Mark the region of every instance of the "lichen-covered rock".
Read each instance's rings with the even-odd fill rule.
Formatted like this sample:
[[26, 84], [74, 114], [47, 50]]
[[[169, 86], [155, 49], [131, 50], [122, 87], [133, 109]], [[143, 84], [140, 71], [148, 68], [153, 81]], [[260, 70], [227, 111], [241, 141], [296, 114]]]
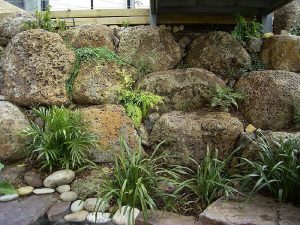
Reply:
[[121, 65], [114, 61], [88, 61], [82, 63], [77, 77], [74, 83], [73, 90], [73, 99], [76, 103], [87, 104], [92, 104], [117, 103], [118, 91], [124, 81], [124, 76], [131, 74], [134, 76], [136, 72], [134, 68], [130, 66]]
[[239, 108], [248, 122], [254, 125], [255, 127], [263, 129], [280, 130], [288, 128], [292, 123], [295, 104], [300, 101], [300, 75], [296, 73], [281, 71], [255, 71], [246, 74], [239, 79], [235, 86], [235, 90], [243, 94], [246, 98], [240, 104]]
[[26, 147], [26, 142], [28, 139], [20, 135], [20, 132], [29, 126], [30, 124], [28, 120], [25, 115], [21, 112], [19, 108], [12, 104], [8, 102], [4, 101], [0, 101], [0, 161], [9, 160], [14, 160], [21, 159], [24, 155], [24, 150]]
[[22, 12], [18, 12], [6, 17], [0, 21], [0, 46], [6, 46], [10, 40], [12, 38], [19, 33], [23, 31], [24, 31], [23, 24], [24, 22], [36, 20], [33, 14], [25, 11]]
[[91, 25], [85, 25], [72, 28], [60, 33], [63, 39], [73, 47], [75, 48], [92, 47], [92, 48], [107, 47], [112, 50], [115, 50], [114, 44], [114, 40], [115, 38], [113, 29], [107, 26], [98, 24], [95, 24]]
[[172, 69], [180, 62], [181, 58], [181, 53], [179, 44], [175, 42], [174, 38], [172, 36], [168, 31], [157, 28], [159, 27], [141, 26], [134, 27], [129, 27], [120, 31], [119, 36], [120, 40], [118, 50], [119, 54], [130, 63], [138, 67], [145, 72], [153, 72], [165, 70]]
[[251, 60], [249, 55], [239, 42], [233, 38], [231, 34], [226, 32], [216, 31], [215, 32], [211, 32], [201, 35], [192, 42], [190, 46], [186, 57], [185, 62], [193, 67], [204, 68], [226, 79], [231, 73], [236, 73], [241, 69], [250, 65], [251, 65]]
[[262, 52], [262, 61], [266, 64], [268, 69], [273, 70], [282, 70], [296, 72], [300, 72], [300, 36], [288, 35], [276, 35], [266, 39], [263, 45]]
[[275, 11], [274, 16], [274, 20], [273, 27], [275, 34], [280, 34], [281, 30], [285, 30], [289, 31], [295, 23], [296, 22], [300, 22], [300, 0], [293, 0], [291, 3]]
[[89, 107], [82, 109], [83, 114], [86, 120], [91, 123], [90, 130], [98, 136], [98, 142], [99, 148], [92, 151], [92, 160], [96, 162], [112, 162], [114, 159], [114, 155], [120, 153], [120, 139], [122, 136], [129, 146], [134, 150], [138, 147], [138, 136], [133, 124], [132, 120], [127, 116], [123, 107], [122, 106], [106, 104], [102, 106], [95, 106]]
[[208, 145], [212, 149], [218, 149], [220, 157], [224, 158], [232, 151], [240, 133], [243, 131], [243, 125], [241, 121], [227, 113], [221, 112], [215, 112], [205, 113], [201, 112], [193, 113], [186, 113], [178, 111], [174, 111], [169, 113], [162, 115], [155, 125], [150, 136], [152, 147], [165, 140], [165, 144], [160, 148], [164, 151], [168, 151], [173, 156], [178, 157], [178, 163], [187, 164], [188, 157], [191, 157], [198, 162], [204, 159]]
[[65, 85], [69, 77], [75, 58], [74, 52], [66, 47], [62, 39], [58, 34], [37, 29], [21, 32], [12, 39], [3, 54], [3, 94], [6, 98], [8, 100], [22, 106], [31, 106], [39, 104], [50, 105], [60, 105], [68, 102], [68, 99]]
[[160, 112], [166, 112], [174, 110], [191, 111], [197, 110], [210, 105], [212, 99], [215, 93], [216, 85], [225, 86], [225, 82], [212, 73], [204, 69], [194, 68], [187, 69], [182, 69], [163, 71], [150, 74], [143, 78], [138, 82], [138, 86], [142, 89], [159, 95], [164, 98], [164, 104], [159, 108]]

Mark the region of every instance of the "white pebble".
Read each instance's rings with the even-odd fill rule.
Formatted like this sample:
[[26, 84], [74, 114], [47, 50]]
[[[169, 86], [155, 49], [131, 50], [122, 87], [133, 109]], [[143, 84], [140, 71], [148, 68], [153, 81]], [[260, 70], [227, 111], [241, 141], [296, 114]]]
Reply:
[[34, 188], [33, 193], [38, 195], [41, 194], [47, 194], [54, 193], [55, 190], [51, 188], [38, 188], [40, 189], [35, 189]]
[[0, 202], [4, 202], [13, 200], [17, 198], [18, 198], [18, 194], [11, 194], [9, 195], [4, 195], [0, 197]]
[[111, 221], [110, 214], [111, 213], [99, 213], [99, 211], [96, 215], [96, 213], [91, 213], [87, 216], [87, 220], [92, 223], [97, 223], [101, 224], [103, 223], [107, 223]]
[[73, 213], [83, 210], [84, 205], [84, 201], [80, 200], [77, 200], [73, 202], [71, 206], [71, 212]]

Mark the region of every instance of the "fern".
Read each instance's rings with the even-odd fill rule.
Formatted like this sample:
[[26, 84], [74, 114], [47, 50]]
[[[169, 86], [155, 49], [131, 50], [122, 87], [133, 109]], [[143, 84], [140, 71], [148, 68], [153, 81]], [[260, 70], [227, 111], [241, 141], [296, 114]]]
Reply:
[[221, 107], [221, 109], [227, 112], [228, 112], [230, 107], [233, 106], [237, 108], [238, 108], [238, 104], [237, 101], [239, 100], [243, 100], [244, 98], [242, 94], [235, 92], [234, 91], [232, 88], [228, 87], [222, 87], [218, 85], [216, 87], [216, 92], [215, 96], [212, 100], [211, 106], [214, 107]]

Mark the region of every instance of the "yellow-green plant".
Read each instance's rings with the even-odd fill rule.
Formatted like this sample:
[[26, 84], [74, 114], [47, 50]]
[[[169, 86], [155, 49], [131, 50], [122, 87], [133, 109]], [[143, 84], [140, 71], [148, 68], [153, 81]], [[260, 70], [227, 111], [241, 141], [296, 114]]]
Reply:
[[31, 138], [31, 140], [26, 150], [27, 156], [36, 158], [40, 164], [42, 169], [45, 168], [51, 171], [54, 168], [66, 168], [75, 169], [83, 167], [89, 164], [93, 164], [88, 158], [91, 148], [97, 148], [97, 137], [89, 131], [89, 124], [84, 119], [82, 113], [79, 109], [72, 110], [62, 107], [53, 106], [48, 109], [43, 107], [33, 110], [34, 115], [43, 121], [43, 126], [38, 126], [32, 122], [30, 126], [23, 131], [22, 134]]
[[59, 20], [60, 19], [52, 20], [52, 15], [50, 9], [52, 7], [48, 6], [46, 10], [47, 11], [42, 12], [40, 11], [36, 11], [35, 14], [36, 19], [31, 21], [27, 21], [23, 23], [23, 29], [27, 30], [32, 29], [43, 29], [52, 32], [58, 29], [59, 30], [63, 31], [66, 30], [66, 25], [65, 21]]

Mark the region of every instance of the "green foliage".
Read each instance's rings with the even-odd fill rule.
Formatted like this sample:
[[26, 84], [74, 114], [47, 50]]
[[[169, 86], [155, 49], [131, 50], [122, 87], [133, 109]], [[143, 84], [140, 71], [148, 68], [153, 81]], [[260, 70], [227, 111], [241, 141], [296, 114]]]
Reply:
[[120, 89], [119, 92], [119, 101], [124, 107], [126, 111], [126, 114], [132, 119], [134, 124], [136, 128], [140, 127], [143, 118], [147, 116], [150, 109], [152, 109], [159, 104], [163, 103], [163, 101], [162, 97], [149, 92], [139, 90], [125, 89]]
[[294, 124], [299, 125], [300, 125], [300, 104], [296, 104], [294, 107], [294, 113], [293, 111], [294, 119], [293, 117], [294, 121], [293, 120]]
[[290, 33], [293, 35], [300, 36], [300, 22], [296, 22], [292, 28], [291, 27]]
[[239, 14], [236, 15], [237, 24], [235, 28], [232, 33], [233, 37], [237, 40], [241, 42], [246, 42], [250, 37], [254, 37], [261, 38], [262, 36], [262, 25], [255, 20], [250, 22], [247, 22], [245, 18]]
[[38, 109], [33, 110], [34, 114], [44, 122], [44, 126], [40, 127], [32, 122], [30, 126], [22, 132], [22, 134], [31, 138], [32, 139], [26, 151], [27, 155], [30, 156], [37, 157], [41, 165], [41, 168], [46, 168], [51, 171], [54, 168], [65, 168], [76, 169], [92, 163], [88, 159], [88, 154], [91, 147], [97, 147], [96, 143], [97, 137], [88, 131], [89, 124], [84, 121], [81, 111], [77, 109], [73, 111], [63, 107], [54, 106], [48, 109], [41, 107]]
[[121, 26], [125, 28], [129, 27], [130, 25], [129, 21], [122, 21], [122, 25]]
[[234, 187], [229, 175], [226, 170], [230, 159], [232, 155], [223, 160], [218, 160], [218, 152], [216, 149], [213, 153], [208, 146], [207, 148], [207, 153], [205, 158], [201, 164], [197, 163], [194, 159], [190, 158], [191, 161], [195, 166], [181, 168], [177, 171], [185, 171], [180, 179], [176, 179], [176, 181], [178, 188], [176, 192], [184, 193], [183, 197], [181, 198], [184, 202], [185, 207], [188, 207], [187, 211], [191, 210], [199, 214], [199, 210], [202, 211], [213, 202], [223, 195], [228, 196], [226, 197], [232, 196], [238, 192]]
[[[13, 185], [8, 182], [4, 181], [0, 181], [0, 194], [5, 194], [3, 195], [15, 194], [17, 193]], [[4, 163], [3, 165], [0, 161], [0, 173], [1, 171], [4, 167]]]
[[37, 20], [27, 21], [23, 23], [23, 27], [25, 30], [34, 29], [43, 29], [52, 32], [58, 29], [59, 30], [63, 31], [66, 30], [66, 25], [65, 21], [60, 21], [62, 20], [56, 19], [54, 22], [52, 19], [52, 15], [50, 11], [50, 6], [48, 6], [46, 12], [36, 11], [35, 15], [36, 19]]
[[66, 86], [68, 94], [70, 99], [72, 99], [72, 94], [74, 82], [78, 74], [80, 69], [81, 63], [85, 61], [92, 60], [101, 61], [99, 60], [106, 61], [114, 61], [121, 65], [125, 65], [129, 64], [124, 61], [124, 60], [111, 50], [106, 47], [103, 47], [99, 48], [83, 48], [75, 49], [75, 52], [76, 58], [70, 77], [67, 82]]
[[243, 163], [239, 166], [243, 168], [239, 171], [244, 171], [244, 173], [238, 176], [242, 184], [242, 190], [248, 187], [253, 187], [250, 196], [254, 195], [258, 192], [264, 192], [269, 193], [280, 201], [295, 201], [300, 198], [300, 143], [299, 139], [290, 138], [278, 141], [272, 140], [270, 144], [265, 137], [261, 136], [258, 142], [260, 148], [259, 153], [259, 159], [254, 161], [242, 157]]
[[231, 106], [236, 106], [234, 107], [238, 108], [238, 104], [237, 101], [239, 100], [243, 100], [244, 98], [242, 94], [235, 92], [234, 91], [232, 88], [228, 87], [222, 87], [218, 85], [216, 87], [216, 93], [213, 99], [212, 100], [211, 106], [214, 107], [221, 107], [221, 109], [227, 112]]
[[[157, 208], [156, 199], [166, 202], [168, 198], [172, 198], [173, 196], [167, 194], [158, 187], [159, 183], [165, 180], [164, 174], [168, 172], [164, 168], [165, 164], [163, 160], [165, 156], [156, 156], [159, 145], [150, 157], [144, 154], [140, 142], [139, 149], [134, 150], [129, 148], [125, 141], [121, 138], [121, 154], [115, 157], [112, 174], [106, 178], [102, 184], [100, 196], [104, 202], [109, 201], [115, 203], [114, 207], [114, 211], [121, 209], [122, 206], [128, 205], [134, 208], [139, 208], [142, 212], [146, 222], [148, 218], [148, 208], [153, 210]], [[130, 217], [132, 219], [133, 210]]]

